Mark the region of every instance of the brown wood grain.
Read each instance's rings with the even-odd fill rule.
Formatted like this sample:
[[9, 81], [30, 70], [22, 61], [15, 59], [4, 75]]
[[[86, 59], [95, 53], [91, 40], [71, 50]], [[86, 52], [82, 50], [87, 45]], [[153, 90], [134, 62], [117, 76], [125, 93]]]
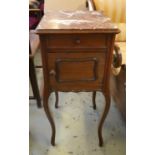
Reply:
[[106, 37], [108, 37], [108, 35], [103, 36], [105, 37], [104, 39], [102, 34], [71, 34], [73, 35], [65, 34], [54, 35], [56, 34], [53, 35], [49, 35], [49, 37], [47, 39], [47, 47], [50, 48], [50, 47], [55, 48], [61, 47], [64, 48], [69, 48], [67, 47], [71, 48], [72, 47], [77, 48], [81, 47], [86, 48], [104, 48], [106, 44]]

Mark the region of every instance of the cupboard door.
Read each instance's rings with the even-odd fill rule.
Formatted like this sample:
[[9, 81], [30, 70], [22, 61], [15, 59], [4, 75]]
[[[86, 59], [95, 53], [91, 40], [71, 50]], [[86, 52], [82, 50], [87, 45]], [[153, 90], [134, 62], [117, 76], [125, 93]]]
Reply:
[[103, 83], [104, 74], [105, 60], [106, 53], [105, 52], [77, 53], [62, 53], [56, 52], [58, 53], [48, 53], [48, 63], [49, 81], [52, 88], [58, 90], [62, 91], [66, 91], [70, 89], [77, 91], [82, 89], [86, 91], [86, 87], [88, 91], [92, 89], [97, 89], [98, 91], [100, 86], [101, 87]]

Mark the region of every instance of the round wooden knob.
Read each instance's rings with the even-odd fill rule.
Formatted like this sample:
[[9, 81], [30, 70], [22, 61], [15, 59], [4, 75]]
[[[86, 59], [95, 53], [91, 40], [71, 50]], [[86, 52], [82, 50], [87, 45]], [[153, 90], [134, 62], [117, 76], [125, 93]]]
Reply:
[[76, 42], [78, 44], [80, 44], [81, 40], [80, 42], [80, 39], [76, 39], [75, 43]]
[[57, 75], [56, 74], [55, 70], [51, 70], [49, 74], [53, 76]]

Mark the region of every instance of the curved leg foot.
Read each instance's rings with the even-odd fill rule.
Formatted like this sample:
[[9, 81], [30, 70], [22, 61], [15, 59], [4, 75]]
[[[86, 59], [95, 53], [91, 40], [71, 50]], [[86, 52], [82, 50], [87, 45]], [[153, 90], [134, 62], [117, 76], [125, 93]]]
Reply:
[[93, 109], [96, 110], [96, 100], [95, 102], [96, 96], [96, 91], [94, 91], [93, 94], [93, 99], [92, 97], [93, 103]]
[[109, 111], [110, 107], [110, 95], [105, 95], [105, 99], [106, 103], [105, 108], [103, 112], [99, 123], [98, 130], [99, 144], [99, 146], [103, 146], [103, 142], [102, 131], [102, 127], [106, 117]]
[[55, 108], [58, 108], [58, 102], [59, 98], [58, 93], [59, 92], [55, 91]]
[[51, 111], [50, 112], [48, 102], [49, 94], [45, 92], [44, 91], [43, 103], [44, 109], [48, 119], [50, 123], [52, 130], [51, 143], [54, 147], [55, 145], [55, 140], [56, 130], [54, 121]]

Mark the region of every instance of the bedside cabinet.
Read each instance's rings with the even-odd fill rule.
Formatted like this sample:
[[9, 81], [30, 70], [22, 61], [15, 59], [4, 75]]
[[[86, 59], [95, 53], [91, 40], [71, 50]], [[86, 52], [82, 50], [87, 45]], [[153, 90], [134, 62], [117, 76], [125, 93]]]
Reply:
[[43, 63], [44, 85], [44, 94], [43, 101], [44, 109], [51, 125], [52, 131], [51, 144], [55, 146], [55, 140], [56, 130], [54, 121], [52, 113], [49, 111], [48, 102], [49, 95], [53, 91], [57, 93], [59, 91], [67, 92], [71, 91], [75, 92], [84, 91], [90, 91], [94, 92], [94, 101], [95, 99], [96, 91], [100, 91], [104, 94], [106, 101], [106, 105], [101, 117], [98, 128], [99, 145], [102, 146], [103, 144], [102, 131], [102, 127], [110, 107], [110, 97], [109, 82], [111, 66], [113, 49], [115, 37], [116, 34], [119, 33], [119, 29], [112, 24], [110, 19], [99, 12], [93, 11], [92, 12], [88, 11], [58, 11], [56, 12], [50, 12], [46, 13], [38, 26], [36, 32], [40, 36], [42, 59]]

